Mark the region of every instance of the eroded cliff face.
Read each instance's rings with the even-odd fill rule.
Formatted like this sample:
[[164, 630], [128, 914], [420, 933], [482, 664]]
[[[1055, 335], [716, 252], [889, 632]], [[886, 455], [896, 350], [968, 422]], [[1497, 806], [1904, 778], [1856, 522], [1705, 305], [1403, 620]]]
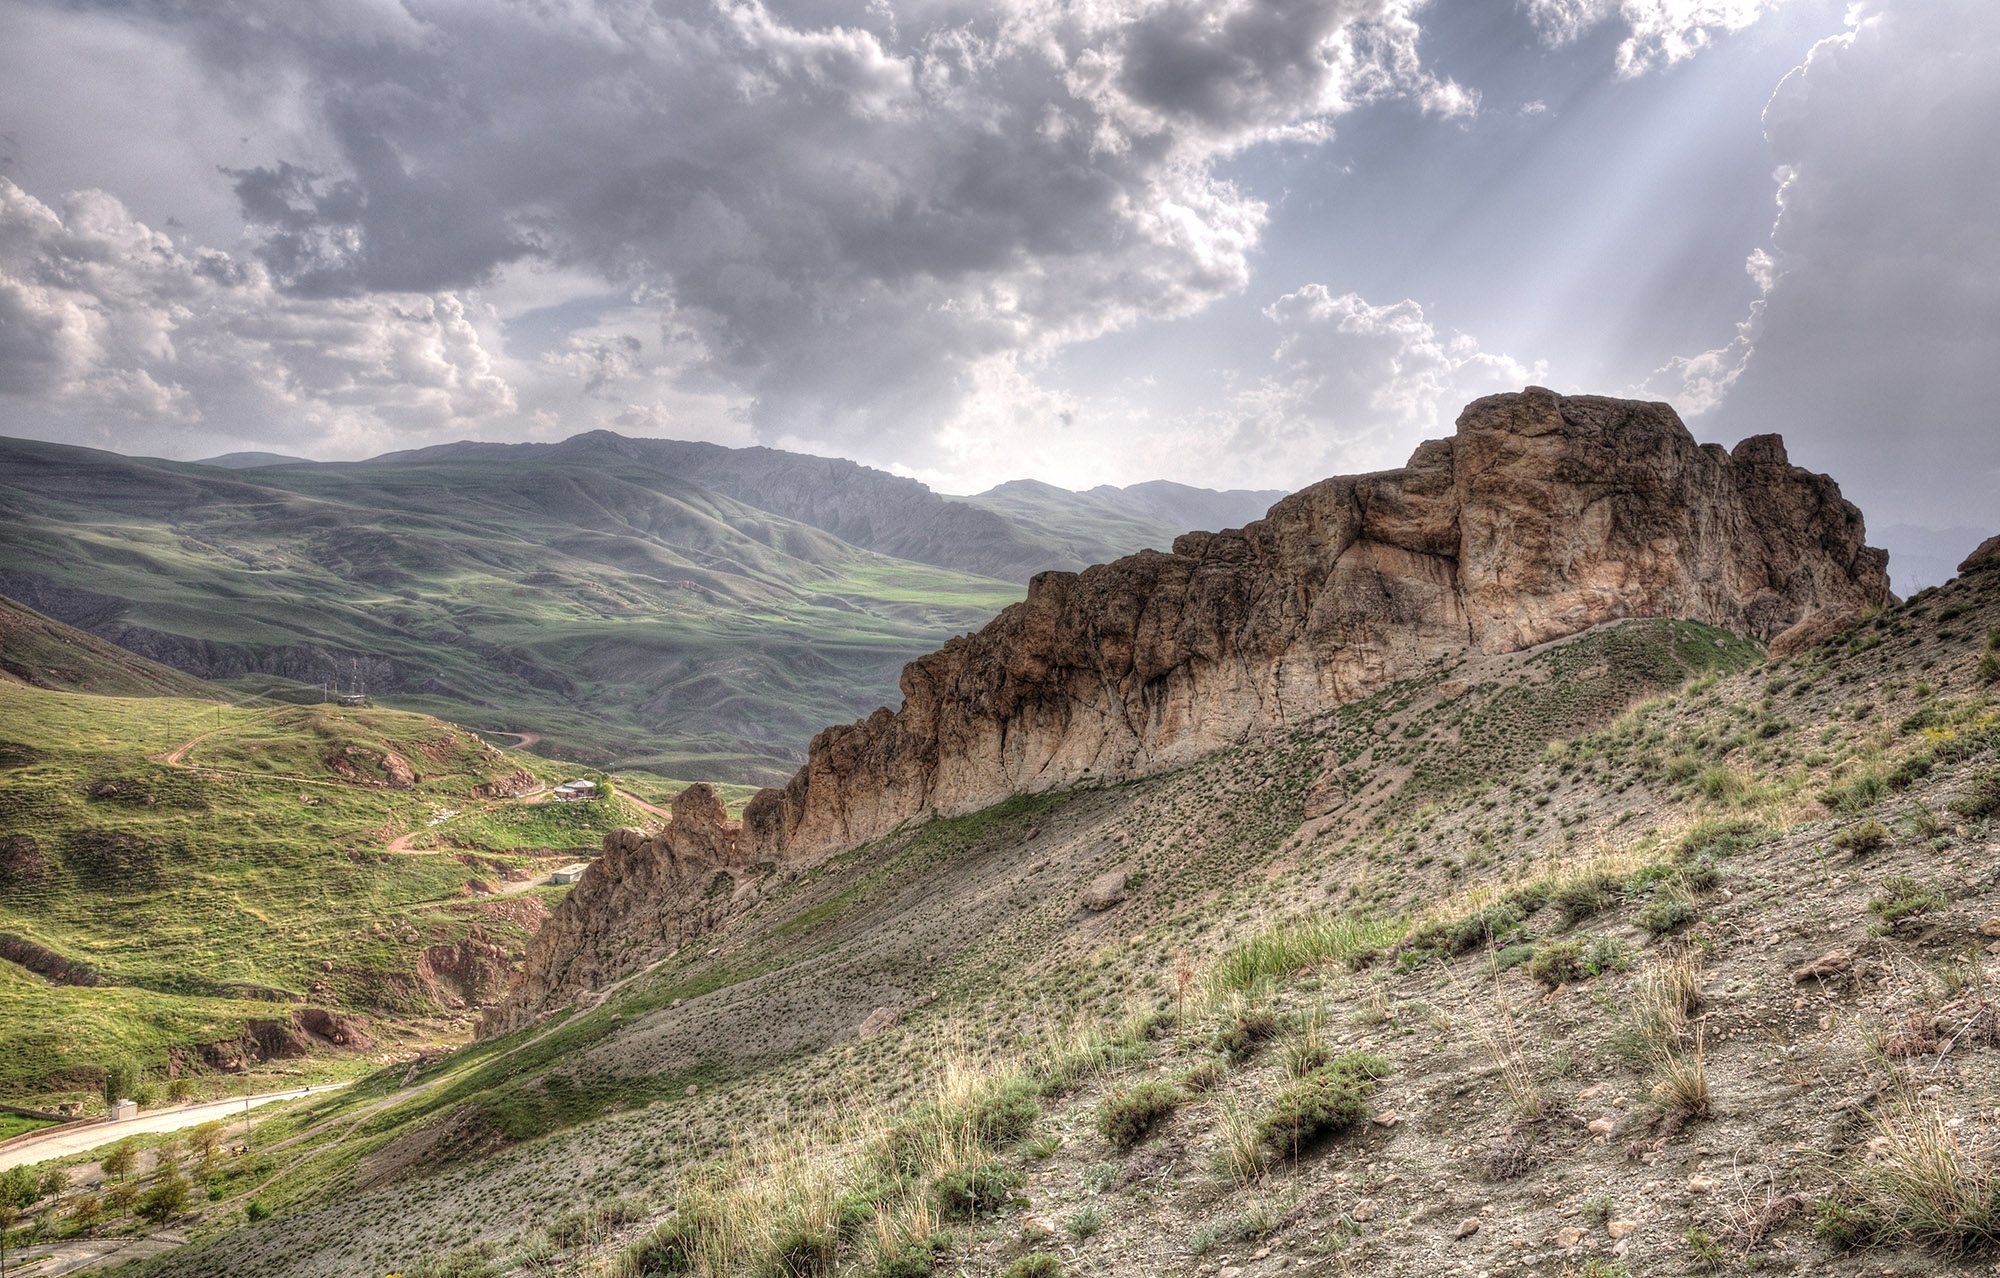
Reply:
[[1478, 399], [1461, 413], [1453, 438], [1423, 443], [1402, 470], [1326, 480], [1285, 499], [1244, 530], [1183, 535], [1170, 555], [1148, 552], [1079, 573], [1045, 573], [991, 625], [905, 667], [903, 709], [823, 731], [812, 742], [807, 763], [784, 789], [761, 792], [745, 812], [744, 837], [754, 860], [809, 855], [877, 837], [908, 818], [973, 810], [1014, 793], [1154, 772], [1373, 691], [1441, 659], [1517, 650], [1624, 617], [1678, 616], [1773, 640], [1821, 609], [1878, 607], [1890, 601], [1885, 552], [1864, 546], [1862, 518], [1831, 479], [1791, 466], [1777, 436], [1752, 437], [1732, 450], [1696, 444], [1669, 405], [1529, 391]]
[[1037, 575], [1024, 602], [904, 669], [904, 708], [820, 732], [791, 783], [753, 798], [739, 833], [725, 828], [720, 803], [706, 785], [684, 792], [663, 835], [619, 831], [531, 945], [521, 986], [482, 1023], [482, 1033], [511, 1028], [578, 992], [598, 989], [700, 935], [758, 897], [750, 867], [813, 857], [884, 834], [910, 818], [975, 810], [1017, 793], [1156, 772], [1363, 696], [1441, 661], [1515, 651], [1625, 617], [1675, 616], [1774, 641], [1890, 601], [1885, 552], [1864, 546], [1862, 518], [1829, 478], [1791, 466], [1777, 436], [1749, 438], [1731, 451], [1696, 444], [1670, 406], [1529, 390], [1468, 405], [1452, 438], [1423, 443], [1402, 470], [1326, 480], [1281, 501], [1245, 529], [1180, 536], [1169, 555], [1150, 551], [1081, 572]]
[[675, 799], [670, 823], [656, 836], [625, 828], [606, 835], [602, 853], [531, 940], [519, 980], [502, 1003], [487, 1010], [477, 1028], [481, 1038], [514, 1029], [581, 992], [600, 989], [658, 959], [718, 924], [753, 886], [740, 853], [737, 832], [713, 788], [696, 783]]

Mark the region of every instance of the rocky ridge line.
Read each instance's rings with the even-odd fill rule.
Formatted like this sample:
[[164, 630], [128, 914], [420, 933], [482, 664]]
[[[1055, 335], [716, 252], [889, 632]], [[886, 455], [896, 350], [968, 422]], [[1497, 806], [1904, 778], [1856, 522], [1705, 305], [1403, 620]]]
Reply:
[[1424, 442], [1402, 470], [1328, 479], [1285, 499], [1243, 530], [1183, 535], [1170, 554], [1147, 552], [1078, 573], [1036, 576], [1027, 600], [904, 669], [904, 708], [817, 734], [807, 764], [784, 789], [759, 792], [734, 831], [707, 786], [691, 787], [659, 836], [620, 831], [531, 945], [521, 983], [482, 1023], [482, 1034], [517, 1027], [562, 999], [598, 988], [682, 946], [757, 896], [758, 868], [817, 856], [882, 835], [911, 818], [976, 810], [1013, 794], [1156, 772], [1359, 698], [1437, 664], [1520, 650], [1626, 617], [1670, 616], [1705, 622], [1779, 644], [1890, 602], [1885, 552], [1865, 546], [1862, 519], [1831, 479], [1791, 465], [1778, 436], [1754, 436], [1731, 450], [1696, 444], [1670, 406], [1530, 390], [1476, 400], [1461, 413], [1454, 438]]
[[1865, 546], [1862, 516], [1831, 479], [1791, 465], [1778, 435], [1752, 436], [1731, 450], [1696, 443], [1669, 405], [1529, 390], [1478, 399], [1461, 412], [1453, 438], [1424, 442], [1402, 470], [1327, 479], [1285, 499], [1243, 530], [1182, 535], [1170, 555], [1147, 552], [1081, 572], [1037, 575], [1024, 602], [904, 669], [904, 708], [818, 733], [804, 766], [784, 789], [762, 791], [745, 810], [744, 835], [756, 860], [812, 855], [876, 838], [912, 818], [976, 810], [1010, 795], [1155, 772], [1366, 695], [1438, 662], [1520, 650], [1621, 618], [1671, 615], [1777, 642], [1824, 610], [1844, 616], [1891, 602], [1884, 551]]

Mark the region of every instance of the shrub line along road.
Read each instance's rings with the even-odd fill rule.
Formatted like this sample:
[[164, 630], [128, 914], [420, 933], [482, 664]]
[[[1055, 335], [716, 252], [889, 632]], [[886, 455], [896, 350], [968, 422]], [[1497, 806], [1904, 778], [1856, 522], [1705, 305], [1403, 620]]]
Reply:
[[81, 1153], [133, 1134], [165, 1133], [213, 1120], [227, 1120], [243, 1113], [245, 1109], [273, 1101], [294, 1099], [344, 1087], [347, 1082], [295, 1088], [222, 1101], [207, 1102], [145, 1113], [131, 1119], [116, 1122], [64, 1124], [0, 1152], [0, 1172], [13, 1167]]

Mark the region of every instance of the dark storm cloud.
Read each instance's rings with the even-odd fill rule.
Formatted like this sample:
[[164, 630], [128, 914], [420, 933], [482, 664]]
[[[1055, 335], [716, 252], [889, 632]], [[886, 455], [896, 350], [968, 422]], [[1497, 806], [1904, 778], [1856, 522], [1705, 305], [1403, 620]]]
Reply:
[[222, 77], [298, 85], [319, 151], [231, 171], [243, 213], [258, 229], [257, 253], [281, 289], [304, 298], [435, 292], [480, 284], [523, 257], [582, 269], [660, 297], [702, 340], [710, 367], [749, 392], [764, 429], [831, 440], [925, 428], [961, 398], [975, 369], [1148, 318], [1184, 315], [1245, 284], [1264, 206], [1211, 172], [1215, 161], [1263, 138], [1316, 130], [1356, 100], [1395, 94], [1464, 103], [1419, 69], [1411, 0], [1342, 0], [1281, 5], [1248, 0], [1222, 5], [935, 7], [897, 15], [859, 6], [797, 20], [759, 4], [510, 6], [465, 4], [153, 6], [145, 19], [194, 50]]

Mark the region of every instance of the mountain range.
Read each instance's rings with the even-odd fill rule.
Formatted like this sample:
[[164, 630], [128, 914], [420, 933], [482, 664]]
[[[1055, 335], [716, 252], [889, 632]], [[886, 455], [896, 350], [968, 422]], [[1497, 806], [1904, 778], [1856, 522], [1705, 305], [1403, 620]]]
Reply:
[[552, 445], [453, 444], [339, 464], [244, 453], [187, 464], [0, 438], [0, 593], [135, 652], [241, 693], [315, 697], [320, 687], [354, 692], [491, 731], [534, 734], [547, 752], [579, 761], [741, 782], [778, 781], [802, 760], [801, 743], [822, 723], [863, 713], [889, 699], [906, 660], [992, 617], [1036, 571], [1073, 568], [1169, 541], [1183, 526], [1248, 522], [1280, 494], [1208, 491], [1161, 483], [1075, 493], [1039, 484], [1008, 485], [977, 497], [944, 498], [919, 483], [839, 459], [593, 432]]

